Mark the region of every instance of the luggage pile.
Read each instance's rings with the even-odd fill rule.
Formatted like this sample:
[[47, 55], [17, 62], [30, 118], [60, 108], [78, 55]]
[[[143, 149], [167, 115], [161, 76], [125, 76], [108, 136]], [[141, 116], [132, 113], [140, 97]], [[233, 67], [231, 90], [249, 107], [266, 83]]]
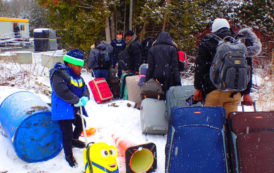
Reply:
[[[165, 163], [165, 173], [195, 173], [199, 172], [208, 173], [256, 173], [260, 172], [269, 173], [274, 173], [274, 112], [256, 112], [254, 102], [254, 112], [244, 112], [238, 112], [230, 113], [227, 120], [225, 117], [225, 110], [221, 107], [204, 107], [200, 102], [196, 103], [192, 99], [195, 88], [190, 85], [170, 87], [165, 94], [161, 88], [161, 84], [154, 79], [144, 82], [140, 85], [140, 79], [144, 78], [143, 74], [135, 75], [126, 73], [122, 75], [120, 88], [119, 97], [136, 103], [136, 108], [140, 108], [140, 121], [142, 134], [163, 135], [167, 134], [167, 141], [165, 151], [166, 158]], [[113, 98], [112, 92], [104, 79], [94, 79], [89, 84], [94, 96], [95, 100], [99, 103]]]

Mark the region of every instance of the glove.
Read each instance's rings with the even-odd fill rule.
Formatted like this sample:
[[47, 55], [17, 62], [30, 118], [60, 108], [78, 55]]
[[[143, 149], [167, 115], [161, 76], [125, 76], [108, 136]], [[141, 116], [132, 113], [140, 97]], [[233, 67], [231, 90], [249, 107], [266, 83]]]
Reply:
[[75, 107], [79, 107], [83, 106], [83, 102], [82, 104], [81, 99], [79, 99], [78, 103], [74, 104]]
[[200, 90], [195, 90], [193, 98], [194, 101], [202, 101], [202, 91]]
[[253, 101], [250, 95], [248, 94], [244, 94], [243, 99], [243, 104], [249, 106], [253, 104]]
[[84, 96], [80, 98], [80, 100], [83, 106], [85, 106], [87, 103], [89, 99], [87, 96]]

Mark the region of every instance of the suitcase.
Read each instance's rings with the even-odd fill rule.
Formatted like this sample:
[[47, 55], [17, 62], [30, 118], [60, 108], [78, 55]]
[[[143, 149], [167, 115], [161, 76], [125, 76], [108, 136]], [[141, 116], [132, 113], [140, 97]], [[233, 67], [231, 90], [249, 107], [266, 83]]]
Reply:
[[[228, 135], [230, 150], [231, 172], [252, 173], [256, 173], [260, 172], [267, 173], [274, 173], [274, 111], [270, 112], [238, 112], [230, 113], [229, 116], [228, 123], [229, 131]], [[255, 111], [255, 105], [254, 108]]]
[[112, 99], [113, 97], [113, 96], [107, 82], [106, 82], [105, 78], [96, 78], [89, 82], [89, 86], [94, 98], [97, 103], [101, 103]]
[[151, 98], [147, 98], [141, 101], [140, 115], [141, 123], [142, 133], [147, 134], [166, 134], [168, 129], [168, 122], [166, 118], [166, 105], [164, 100], [153, 99]]
[[191, 96], [193, 96], [195, 90], [194, 86], [190, 85], [186, 85], [182, 86], [176, 86], [170, 87], [166, 94], [167, 112], [167, 119], [170, 119], [171, 111], [174, 106], [188, 107], [189, 106], [201, 106], [203, 105], [199, 102], [195, 103], [197, 104], [192, 104]]
[[124, 73], [123, 75], [122, 73], [121, 79], [120, 94], [120, 98], [123, 98], [124, 100], [128, 100], [127, 88], [126, 83], [126, 77], [133, 75], [130, 73]]
[[128, 100], [132, 101], [136, 103], [137, 108], [140, 108], [141, 100], [141, 90], [139, 86], [138, 85], [139, 79], [139, 75], [133, 75], [135, 76], [130, 76], [126, 77], [126, 83], [128, 96]]
[[226, 139], [224, 134], [225, 116], [225, 110], [221, 107], [174, 107], [172, 110], [172, 114], [169, 125], [166, 148], [166, 161], [165, 172], [168, 173], [227, 173], [228, 169], [226, 155]]

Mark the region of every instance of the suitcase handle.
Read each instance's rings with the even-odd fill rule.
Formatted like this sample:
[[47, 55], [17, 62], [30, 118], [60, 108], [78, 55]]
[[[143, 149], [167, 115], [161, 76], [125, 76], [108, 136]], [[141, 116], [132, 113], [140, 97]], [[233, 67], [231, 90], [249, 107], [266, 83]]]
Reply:
[[[252, 105], [253, 105], [254, 112], [257, 112], [256, 107], [256, 101], [253, 101]], [[242, 112], [246, 112], [244, 110], [244, 106], [245, 106], [243, 101], [241, 101]]]

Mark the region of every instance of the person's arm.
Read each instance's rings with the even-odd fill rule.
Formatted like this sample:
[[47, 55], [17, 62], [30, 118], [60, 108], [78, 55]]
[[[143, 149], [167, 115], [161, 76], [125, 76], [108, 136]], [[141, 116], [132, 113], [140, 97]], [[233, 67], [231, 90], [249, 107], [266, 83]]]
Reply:
[[62, 72], [55, 72], [52, 77], [51, 82], [52, 80], [52, 86], [54, 90], [56, 93], [56, 95], [65, 101], [72, 104], [75, 104], [79, 102], [79, 98], [73, 93], [70, 90], [67, 85], [67, 83], [64, 78]]
[[141, 64], [142, 58], [141, 49], [140, 45], [136, 42], [134, 43], [133, 43], [130, 51], [131, 53], [130, 55], [133, 61], [131, 62], [133, 63], [132, 66], [132, 70], [135, 70], [137, 73], [139, 69], [139, 67]]
[[88, 63], [88, 67], [89, 69], [93, 69], [96, 63], [96, 51], [95, 50], [91, 50], [89, 56]]
[[209, 47], [207, 46], [205, 42], [202, 42], [199, 47], [198, 54], [198, 55], [195, 60], [195, 68], [194, 81], [194, 85], [195, 89], [201, 90], [203, 89], [204, 75], [208, 73], [209, 73], [209, 69], [211, 64], [211, 62], [209, 59], [210, 55], [211, 57]]
[[151, 49], [150, 49], [148, 53], [148, 61], [147, 59], [148, 63], [148, 67], [146, 75], [146, 81], [147, 81], [153, 77], [153, 75], [155, 64], [153, 56]]
[[178, 53], [176, 48], [174, 47], [172, 47], [171, 52], [171, 66], [173, 73], [175, 81], [174, 81], [175, 83], [173, 84], [177, 85], [181, 85], [180, 75], [178, 61]]
[[250, 96], [252, 85], [252, 79], [253, 71], [252, 62], [252, 58], [250, 57], [245, 58], [247, 59], [247, 63], [250, 67], [251, 71], [250, 72], [250, 80], [248, 84], [247, 89], [242, 92], [241, 93], [243, 97], [243, 101], [244, 105], [251, 105], [253, 104], [253, 100], [251, 96]]

